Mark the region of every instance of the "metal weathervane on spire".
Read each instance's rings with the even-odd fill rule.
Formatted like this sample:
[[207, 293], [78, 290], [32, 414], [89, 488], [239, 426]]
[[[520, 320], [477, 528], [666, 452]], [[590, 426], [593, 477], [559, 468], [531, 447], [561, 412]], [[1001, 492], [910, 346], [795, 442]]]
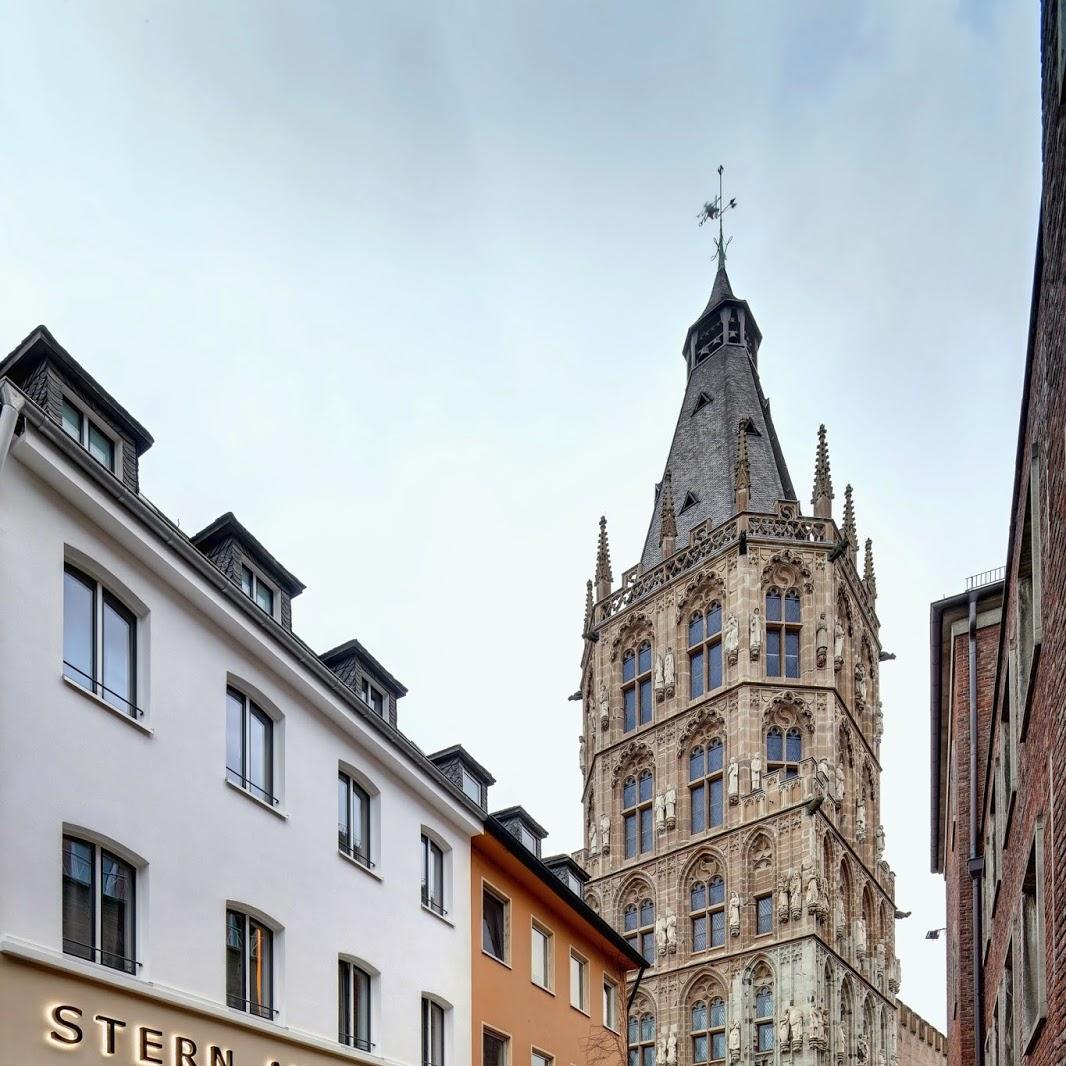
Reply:
[[720, 164], [718, 168], [719, 182], [719, 195], [713, 200], [705, 203], [698, 216], [698, 224], [702, 227], [707, 221], [719, 220], [719, 236], [715, 239], [718, 264], [718, 269], [724, 269], [726, 258], [726, 249], [733, 238], [726, 240], [724, 236], [722, 219], [725, 212], [737, 206], [737, 201], [733, 197], [727, 204], [724, 200], [722, 178], [724, 166]]

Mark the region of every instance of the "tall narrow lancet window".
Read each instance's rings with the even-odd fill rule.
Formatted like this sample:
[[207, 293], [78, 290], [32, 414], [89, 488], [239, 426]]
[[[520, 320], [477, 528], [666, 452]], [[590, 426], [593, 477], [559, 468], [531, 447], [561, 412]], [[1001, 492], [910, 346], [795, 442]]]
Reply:
[[772, 1052], [774, 1047], [774, 999], [772, 986], [767, 982], [759, 986], [756, 990], [755, 1021], [755, 1049], [756, 1053]]
[[623, 785], [622, 807], [625, 845], [625, 857], [629, 858], [651, 851], [653, 838], [653, 777], [650, 770], [644, 770], [638, 778], [628, 777]]
[[688, 632], [690, 675], [690, 697], [695, 698], [722, 685], [723, 679], [722, 654], [722, 609], [720, 604], [712, 603], [705, 613], [697, 611], [690, 618]]
[[698, 746], [690, 753], [690, 788], [692, 832], [700, 832], [707, 828], [722, 825], [724, 820], [724, 787], [723, 776], [724, 758], [722, 741], [714, 738], [706, 747]]
[[635, 729], [638, 724], [643, 725], [650, 723], [652, 719], [653, 698], [652, 689], [652, 653], [651, 644], [645, 640], [636, 651], [627, 651], [623, 657], [622, 668], [623, 696], [623, 727], [626, 732]]
[[628, 1024], [628, 1066], [656, 1066], [656, 1059], [655, 1036], [656, 1031], [654, 1015], [647, 1013], [639, 1015], [631, 1015]]
[[767, 773], [783, 769], [785, 779], [797, 777], [799, 772], [799, 764], [802, 760], [802, 735], [798, 728], [792, 727], [784, 731], [775, 725], [768, 730], [766, 738], [766, 755]]
[[722, 998], [717, 997], [708, 1002], [700, 1000], [693, 1005], [691, 1013], [692, 1061], [697, 1066], [704, 1064], [715, 1064], [724, 1062], [726, 1057], [726, 1007]]
[[655, 906], [652, 900], [646, 899], [638, 904], [634, 903], [626, 907], [623, 917], [624, 934], [625, 938], [635, 950], [641, 953], [649, 965], [654, 963], [656, 954], [654, 929], [655, 921]]
[[772, 588], [766, 595], [766, 622], [767, 626], [766, 655], [766, 672], [768, 676], [800, 678], [800, 642], [801, 608], [798, 590], [791, 589], [784, 593]]
[[690, 912], [693, 952], [703, 951], [708, 948], [721, 947], [725, 945], [725, 883], [721, 875], [715, 875], [708, 881], [699, 881], [693, 884], [690, 893]]

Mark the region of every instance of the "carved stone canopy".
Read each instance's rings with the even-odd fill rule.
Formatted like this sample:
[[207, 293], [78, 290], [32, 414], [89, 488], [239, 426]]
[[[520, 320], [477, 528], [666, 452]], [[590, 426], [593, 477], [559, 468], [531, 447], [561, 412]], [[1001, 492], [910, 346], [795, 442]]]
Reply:
[[764, 586], [772, 585], [783, 590], [801, 585], [808, 592], [813, 592], [813, 580], [810, 568], [799, 554], [791, 549], [786, 548], [774, 553], [763, 568], [762, 579]]
[[679, 735], [677, 749], [677, 758], [681, 759], [686, 752], [692, 739], [696, 736], [705, 732], [710, 734], [723, 732], [725, 728], [725, 720], [716, 708], [706, 705], [697, 710], [689, 719]]
[[611, 662], [616, 661], [620, 650], [625, 646], [634, 645], [643, 637], [650, 641], [653, 635], [653, 624], [648, 615], [642, 612], [637, 612], [629, 618], [620, 628], [611, 643]]
[[808, 702], [803, 696], [792, 690], [784, 690], [774, 695], [764, 709], [763, 716], [764, 729], [774, 724], [787, 727], [802, 721], [808, 733], [813, 735], [815, 730], [815, 719]]
[[676, 623], [680, 624], [688, 611], [704, 606], [712, 600], [722, 600], [725, 595], [725, 584], [720, 574], [713, 570], [704, 570], [687, 583], [678, 601], [676, 619]]
[[639, 767], [654, 769], [654, 754], [652, 750], [647, 744], [637, 741], [631, 741], [622, 748], [613, 769], [611, 781], [612, 787], [616, 786], [624, 774]]

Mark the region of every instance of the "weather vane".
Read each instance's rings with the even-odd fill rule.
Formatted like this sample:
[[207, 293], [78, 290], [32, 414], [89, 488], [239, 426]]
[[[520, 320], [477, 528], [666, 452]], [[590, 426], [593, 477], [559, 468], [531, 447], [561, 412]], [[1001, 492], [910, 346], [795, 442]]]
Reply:
[[719, 183], [719, 195], [713, 200], [705, 203], [698, 216], [698, 223], [701, 227], [704, 223], [715, 220], [719, 220], [719, 234], [715, 241], [719, 269], [724, 269], [726, 258], [726, 250], [732, 238], [726, 240], [724, 236], [722, 219], [725, 212], [737, 206], [735, 197], [726, 204], [722, 190], [722, 177], [725, 166], [718, 166]]

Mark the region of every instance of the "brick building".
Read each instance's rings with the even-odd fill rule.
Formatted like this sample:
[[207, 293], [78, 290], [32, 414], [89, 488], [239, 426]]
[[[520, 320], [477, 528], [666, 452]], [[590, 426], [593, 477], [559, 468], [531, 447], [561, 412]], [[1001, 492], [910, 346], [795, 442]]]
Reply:
[[[1066, 898], [1059, 887], [1066, 872], [1066, 811], [1061, 808], [1066, 719], [1058, 678], [1066, 660], [1063, 625], [1066, 620], [1066, 460], [1064, 456], [1066, 299], [1063, 271], [1066, 212], [1066, 126], [1062, 101], [1066, 76], [1066, 0], [1047, 0], [1042, 9], [1043, 188], [1005, 573], [1001, 591], [975, 590], [979, 599], [1000, 598], [1001, 624], [989, 624], [983, 640], [973, 640], [958, 684], [948, 684], [944, 663], [936, 663], [936, 645], [943, 647], [947, 605], [933, 605], [933, 865], [948, 877], [949, 1029], [952, 1062], [1002, 1066], [1057, 1066], [1066, 1060]], [[976, 604], [967, 610], [971, 632]]]
[[880, 822], [881, 650], [871, 541], [861, 556], [850, 485], [838, 525], [824, 426], [818, 433], [810, 513], [802, 513], [760, 382], [761, 334], [748, 303], [734, 296], [721, 253], [710, 299], [684, 341], [687, 387], [640, 559], [613, 585], [605, 520], [601, 520], [595, 579], [588, 583], [580, 688], [584, 708], [579, 757], [584, 778], [586, 901], [643, 952], [649, 968], [632, 1003], [630, 1059], [659, 1066], [889, 1064], [899, 1063], [894, 885]]
[[924, 1019], [911, 1010], [904, 1004], [900, 1003], [898, 1013], [898, 1043], [901, 1066], [945, 1066], [948, 1053], [948, 1045], [947, 1038]]

